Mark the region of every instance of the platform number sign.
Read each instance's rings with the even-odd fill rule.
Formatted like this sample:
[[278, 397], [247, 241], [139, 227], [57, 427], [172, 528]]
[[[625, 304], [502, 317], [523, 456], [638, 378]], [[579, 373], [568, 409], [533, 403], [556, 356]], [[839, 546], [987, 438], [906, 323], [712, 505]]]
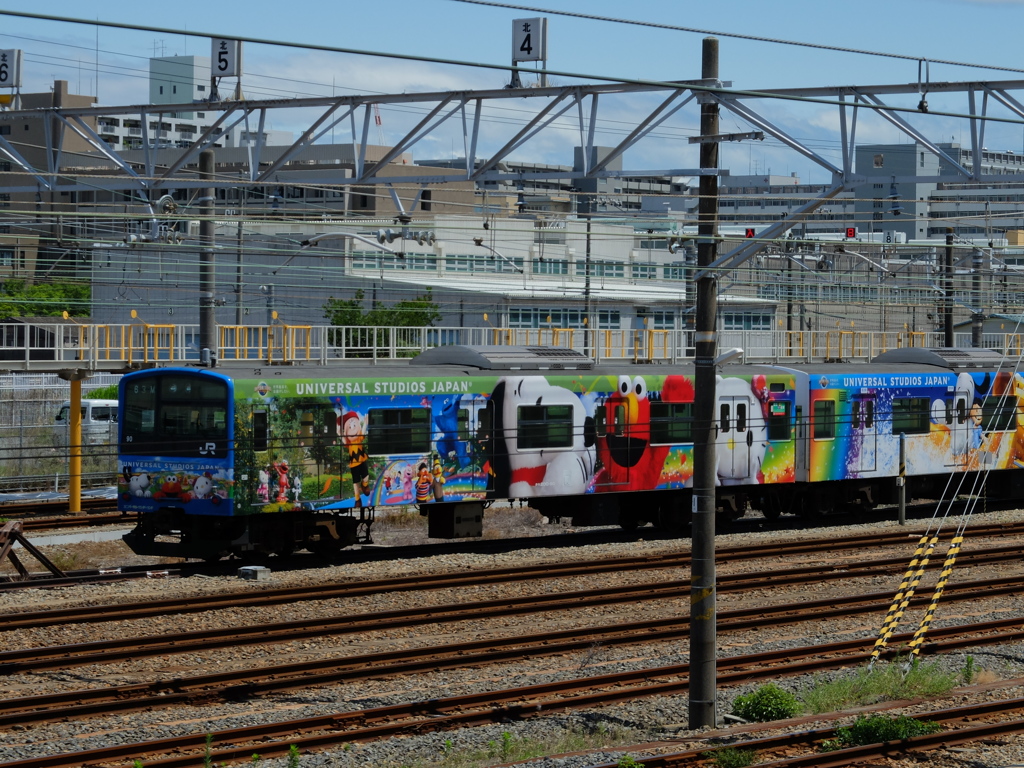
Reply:
[[847, 227], [845, 230], [845, 238], [850, 239], [856, 238], [857, 234], [857, 230], [856, 227]]
[[242, 46], [241, 41], [228, 39], [212, 39], [211, 64], [211, 73], [213, 77], [240, 77], [242, 73]]
[[22, 84], [21, 79], [22, 49], [9, 49], [7, 50], [0, 50], [0, 88], [20, 88]]
[[547, 61], [547, 19], [542, 17], [535, 18], [517, 19], [513, 21], [513, 41], [512, 62]]

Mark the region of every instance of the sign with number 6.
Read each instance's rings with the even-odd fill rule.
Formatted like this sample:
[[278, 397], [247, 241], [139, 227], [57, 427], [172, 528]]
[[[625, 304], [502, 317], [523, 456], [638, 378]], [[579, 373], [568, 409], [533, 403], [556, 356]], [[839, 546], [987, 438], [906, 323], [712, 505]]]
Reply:
[[20, 88], [22, 85], [22, 50], [18, 49], [11, 49], [9, 50], [0, 50], [0, 88]]

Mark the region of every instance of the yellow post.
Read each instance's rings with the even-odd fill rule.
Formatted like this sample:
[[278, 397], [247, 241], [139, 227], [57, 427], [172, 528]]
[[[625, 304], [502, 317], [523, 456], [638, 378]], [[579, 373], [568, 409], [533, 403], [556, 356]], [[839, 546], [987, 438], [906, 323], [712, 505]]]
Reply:
[[89, 375], [86, 371], [76, 370], [65, 370], [58, 372], [61, 378], [70, 382], [69, 450], [69, 512], [74, 513], [81, 513], [82, 446], [81, 381]]

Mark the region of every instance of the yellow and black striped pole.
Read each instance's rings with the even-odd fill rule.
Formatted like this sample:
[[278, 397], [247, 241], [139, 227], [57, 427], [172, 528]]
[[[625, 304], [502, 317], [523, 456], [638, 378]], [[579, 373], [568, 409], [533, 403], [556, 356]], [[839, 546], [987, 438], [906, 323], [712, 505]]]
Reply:
[[949, 579], [963, 540], [963, 535], [957, 535], [952, 540], [930, 604], [918, 629], [909, 644], [911, 651], [911, 663], [919, 654], [945, 586]]
[[938, 541], [938, 537], [926, 534], [918, 541], [918, 546], [909, 564], [903, 580], [894, 597], [889, 610], [884, 620], [869, 661], [869, 669], [873, 667], [883, 649], [899, 624], [904, 612], [916, 589]]

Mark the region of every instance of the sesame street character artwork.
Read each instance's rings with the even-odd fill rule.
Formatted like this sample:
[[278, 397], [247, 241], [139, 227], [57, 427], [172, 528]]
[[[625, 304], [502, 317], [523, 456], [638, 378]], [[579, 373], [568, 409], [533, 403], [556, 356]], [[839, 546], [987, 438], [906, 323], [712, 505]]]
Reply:
[[418, 474], [415, 488], [416, 496], [416, 502], [419, 504], [426, 503], [432, 500], [433, 480], [433, 476], [428, 468], [426, 463], [420, 463], [418, 469]]
[[691, 415], [694, 392], [691, 379], [681, 376], [667, 376], [656, 398], [648, 392], [648, 384], [644, 377], [619, 376], [614, 390], [600, 407], [601, 415], [597, 441], [598, 455], [601, 467], [596, 479], [595, 488], [598, 492], [651, 489], [659, 485], [671, 442], [681, 442], [685, 434], [671, 435], [660, 432], [685, 429]]
[[370, 482], [366, 444], [365, 428], [359, 414], [353, 411], [347, 411], [340, 419], [340, 425], [343, 443], [345, 447], [348, 459], [348, 466], [351, 474], [354, 503], [354, 507], [359, 508], [363, 506], [362, 496], [366, 495], [370, 489]]

